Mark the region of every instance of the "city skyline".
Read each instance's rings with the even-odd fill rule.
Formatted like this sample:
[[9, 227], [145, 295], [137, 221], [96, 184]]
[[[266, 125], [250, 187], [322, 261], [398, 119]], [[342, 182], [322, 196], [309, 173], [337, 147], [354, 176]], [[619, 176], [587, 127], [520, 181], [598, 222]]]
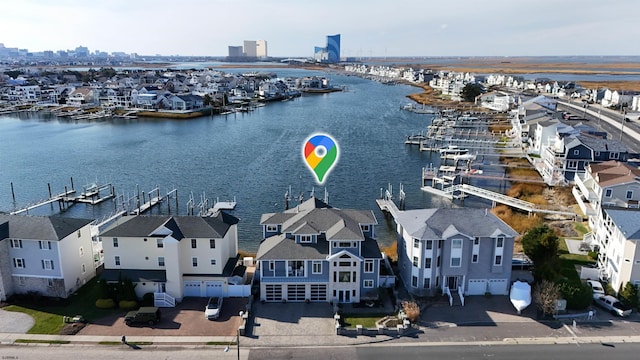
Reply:
[[143, 55], [227, 56], [229, 46], [240, 44], [247, 39], [265, 39], [269, 44], [269, 57], [313, 57], [314, 46], [324, 43], [327, 34], [342, 34], [341, 57], [398, 56], [551, 56], [574, 55], [640, 55], [640, 49], [634, 41], [640, 34], [633, 11], [635, 3], [630, 0], [619, 0], [608, 3], [592, 0], [517, 2], [495, 0], [482, 4], [469, 0], [436, 4], [414, 0], [400, 0], [392, 3], [374, 0], [365, 4], [332, 0], [316, 3], [303, 3], [287, 0], [200, 1], [186, 0], [177, 5], [164, 1], [126, 1], [93, 2], [67, 0], [50, 3], [40, 0], [25, 0], [8, 5], [0, 15], [0, 42], [7, 47], [25, 48], [32, 52], [64, 50], [84, 46], [94, 51], [137, 53]]

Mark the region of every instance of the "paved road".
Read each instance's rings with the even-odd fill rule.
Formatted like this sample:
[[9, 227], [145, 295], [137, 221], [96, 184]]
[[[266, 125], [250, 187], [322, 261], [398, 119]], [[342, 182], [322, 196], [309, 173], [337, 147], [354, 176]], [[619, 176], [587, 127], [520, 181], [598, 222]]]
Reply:
[[17, 312], [7, 311], [0, 309], [0, 333], [26, 333], [34, 324], [34, 319], [30, 316], [26, 314]]

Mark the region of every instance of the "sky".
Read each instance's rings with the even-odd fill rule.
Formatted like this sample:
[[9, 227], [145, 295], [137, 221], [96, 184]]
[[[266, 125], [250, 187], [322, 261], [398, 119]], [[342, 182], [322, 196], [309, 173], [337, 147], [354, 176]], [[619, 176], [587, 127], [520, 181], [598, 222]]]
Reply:
[[228, 46], [241, 46], [244, 40], [266, 40], [269, 57], [312, 57], [314, 46], [326, 46], [326, 35], [341, 34], [341, 57], [398, 56], [411, 57], [450, 56], [554, 56], [577, 55], [640, 55], [640, 27], [636, 0], [345, 0], [89, 0], [4, 0], [0, 17], [0, 44], [33, 51], [74, 49], [78, 46], [87, 46], [89, 50], [133, 52], [143, 55], [228, 56]]

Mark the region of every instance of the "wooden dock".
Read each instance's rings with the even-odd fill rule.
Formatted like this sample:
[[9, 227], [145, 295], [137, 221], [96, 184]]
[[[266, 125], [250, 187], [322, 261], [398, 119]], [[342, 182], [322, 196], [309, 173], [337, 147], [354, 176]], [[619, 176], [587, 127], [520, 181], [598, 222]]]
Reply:
[[75, 189], [71, 189], [59, 194], [51, 196], [49, 199], [43, 200], [31, 205], [29, 205], [21, 209], [9, 213], [12, 215], [15, 215], [23, 213], [28, 213], [29, 211], [48, 204], [56, 202], [64, 202], [64, 199], [70, 195], [75, 193]]

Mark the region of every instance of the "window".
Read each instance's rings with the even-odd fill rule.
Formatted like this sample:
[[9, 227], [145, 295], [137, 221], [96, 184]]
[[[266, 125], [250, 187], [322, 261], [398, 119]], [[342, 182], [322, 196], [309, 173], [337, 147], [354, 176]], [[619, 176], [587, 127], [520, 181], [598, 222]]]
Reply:
[[633, 191], [631, 190], [627, 191], [626, 192], [626, 199], [633, 199]]
[[163, 239], [157, 239], [157, 248], [163, 248]]
[[310, 235], [301, 235], [300, 238], [300, 243], [311, 243], [312, 241], [312, 236]]
[[478, 261], [478, 254], [473, 254], [472, 257], [472, 263], [477, 263]]
[[266, 225], [266, 231], [269, 232], [277, 232], [277, 225]]
[[83, 247], [80, 247], [79, 250], [79, 254], [81, 257], [84, 256], [84, 251]]
[[86, 268], [85, 264], [82, 264], [81, 267], [81, 271], [82, 273], [86, 273]]
[[197, 249], [197, 240], [195, 239], [191, 239], [191, 248], [195, 249], [196, 247]]
[[367, 232], [370, 231], [370, 226], [368, 225], [361, 225], [361, 228], [363, 232]]
[[215, 239], [210, 239], [209, 241], [210, 247], [211, 249], [215, 249], [216, 245], [215, 247]]
[[40, 240], [39, 243], [39, 248], [43, 250], [50, 250], [51, 248], [51, 243], [50, 241], [46, 241]]
[[113, 238], [113, 247], [115, 248], [119, 247], [118, 238]]
[[312, 264], [312, 273], [315, 274], [321, 274], [322, 272], [322, 262], [320, 261], [313, 261]]
[[198, 258], [196, 257], [192, 257], [192, 265], [193, 267], [197, 267], [198, 265]]
[[428, 268], [427, 269], [431, 268], [431, 263], [432, 259], [430, 258], [425, 258], [425, 263], [424, 268]]
[[502, 256], [500, 255], [496, 255], [495, 258], [494, 265], [498, 266], [501, 265], [502, 261]]
[[438, 247], [439, 249], [442, 248], [442, 245], [444, 241], [442, 240], [438, 240]]
[[342, 271], [338, 273], [339, 282], [343, 283], [344, 282], [351, 282], [351, 272], [346, 271]]
[[363, 285], [364, 288], [373, 288], [374, 281], [370, 279], [368, 280], [364, 280]]
[[41, 260], [42, 264], [42, 268], [46, 270], [53, 270], [53, 261], [51, 260]]
[[599, 157], [600, 155], [600, 151], [595, 151], [594, 154], [595, 157]]
[[211, 265], [215, 266], [217, 262], [216, 263], [216, 259], [211, 259], [210, 262]]
[[439, 267], [441, 266], [441, 258], [439, 255], [437, 258], [437, 262], [436, 266]]
[[479, 237], [475, 237], [474, 240], [473, 244], [475, 245], [479, 245], [479, 239], [480, 241]]
[[580, 151], [578, 150], [573, 150], [573, 155], [580, 155]]
[[578, 162], [574, 160], [569, 160], [571, 161], [567, 161], [567, 168], [572, 169], [578, 168], [577, 167]]
[[352, 247], [352, 246], [351, 242], [340, 242], [339, 245], [339, 247], [344, 248], [348, 248]]
[[163, 257], [158, 257], [158, 266], [163, 267], [165, 266], [165, 258]]
[[339, 266], [351, 266], [351, 262], [347, 261], [340, 261], [339, 264]]
[[451, 260], [451, 267], [460, 267], [461, 265], [461, 258], [459, 257], [452, 257]]
[[412, 263], [414, 267], [418, 267], [419, 263], [418, 258], [419, 257], [415, 256], [414, 255]]
[[417, 276], [412, 276], [412, 287], [417, 287], [418, 280]]
[[77, 232], [77, 237], [80, 238], [81, 236], [81, 232], [80, 228]]
[[425, 289], [429, 289], [430, 287], [430, 278], [424, 278], [423, 285], [423, 286]]
[[49, 278], [47, 280], [47, 285], [49, 288], [53, 288], [54, 284], [53, 279]]
[[439, 275], [438, 277], [436, 277], [435, 283], [436, 289], [439, 285], [439, 277], [440, 279]]
[[433, 241], [431, 240], [427, 240], [425, 245], [425, 249], [430, 250], [432, 249], [433, 245]]
[[273, 261], [269, 261], [269, 271], [274, 271], [275, 266], [275, 262]]
[[612, 197], [612, 189], [605, 189], [605, 197], [609, 197], [608, 198]]
[[452, 242], [452, 248], [454, 249], [458, 249], [462, 248], [462, 239], [453, 239]]
[[503, 237], [498, 237], [496, 241], [496, 246], [497, 248], [501, 248], [503, 247], [503, 243], [504, 239]]
[[374, 264], [373, 260], [365, 260], [364, 265], [364, 272], [367, 273], [373, 273], [374, 269]]
[[413, 243], [413, 247], [415, 248], [419, 248], [419, 241], [418, 239], [414, 239]]
[[609, 155], [610, 159], [618, 159], [619, 157], [619, 153], [615, 152], [611, 152]]
[[115, 265], [118, 266], [122, 265], [121, 264], [120, 260], [120, 256], [115, 256], [114, 261], [115, 261]]
[[25, 262], [23, 258], [15, 258], [13, 259], [14, 267], [17, 268], [25, 268]]
[[12, 239], [10, 243], [12, 248], [22, 248], [22, 240], [14, 239]]

